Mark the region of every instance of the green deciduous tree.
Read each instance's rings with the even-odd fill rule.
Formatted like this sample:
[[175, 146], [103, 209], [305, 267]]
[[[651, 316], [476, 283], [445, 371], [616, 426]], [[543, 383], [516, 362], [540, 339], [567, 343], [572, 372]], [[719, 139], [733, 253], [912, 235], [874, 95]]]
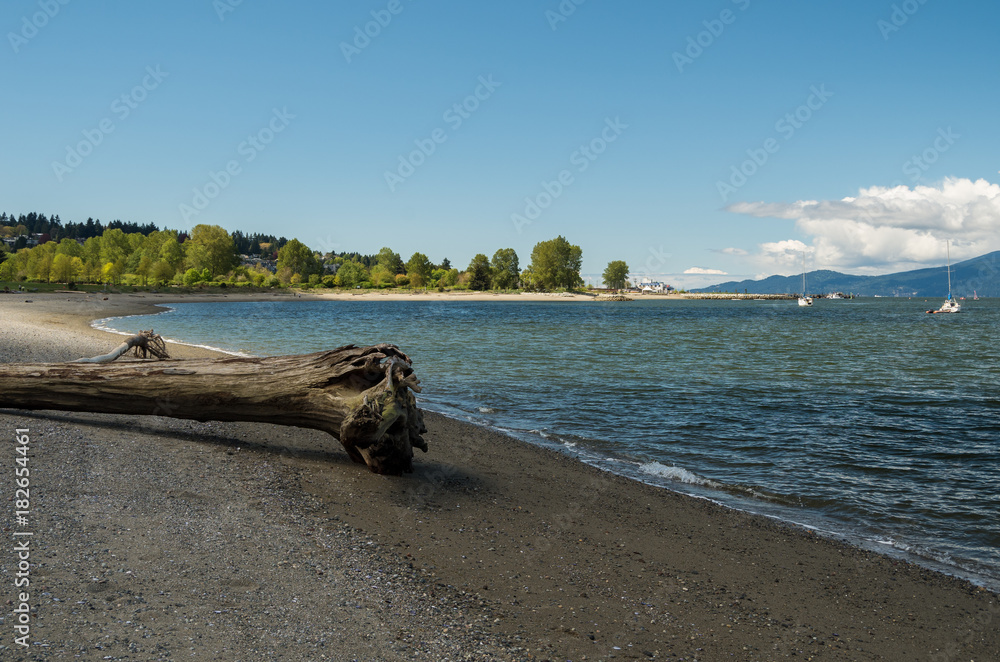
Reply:
[[155, 282], [164, 283], [169, 282], [174, 276], [177, 270], [165, 260], [157, 260], [153, 265], [151, 271], [151, 276]]
[[208, 269], [212, 276], [225, 274], [236, 265], [236, 259], [234, 243], [228, 232], [222, 227], [211, 225], [199, 224], [193, 228], [185, 250], [188, 266], [198, 270]]
[[144, 238], [139, 249], [142, 255], [146, 256], [153, 263], [160, 259], [160, 254], [163, 246], [167, 240], [172, 238], [176, 241], [176, 233], [172, 231], [154, 231]]
[[0, 264], [0, 280], [7, 281], [14, 281], [20, 279], [24, 274], [27, 257], [28, 249], [23, 249], [15, 253], [10, 254], [6, 260]]
[[201, 272], [194, 268], [189, 268], [184, 275], [183, 282], [185, 286], [190, 287], [202, 281], [203, 277]]
[[70, 257], [84, 257], [84, 247], [74, 239], [65, 238], [60, 241], [56, 250], [56, 255], [66, 255]]
[[397, 274], [405, 273], [405, 266], [399, 254], [394, 252], [388, 247], [383, 247], [376, 256], [376, 261], [379, 266], [387, 270], [393, 277]]
[[335, 283], [341, 287], [348, 288], [353, 288], [369, 279], [369, 274], [367, 269], [360, 263], [353, 261], [349, 261], [342, 264], [339, 268], [336, 275]]
[[504, 248], [496, 251], [492, 258], [491, 264], [492, 270], [493, 287], [497, 289], [511, 289], [517, 287], [520, 274], [518, 257], [514, 249], [510, 248]]
[[176, 237], [169, 237], [163, 243], [160, 249], [159, 258], [169, 265], [175, 271], [183, 264], [185, 257], [183, 246], [177, 241]]
[[621, 289], [625, 287], [629, 270], [627, 263], [621, 260], [616, 260], [608, 263], [607, 267], [604, 271], [602, 276], [605, 286], [611, 289]]
[[56, 245], [53, 241], [45, 244], [36, 246], [28, 250], [27, 257], [27, 270], [30, 278], [43, 282], [49, 282], [53, 263]]
[[90, 282], [99, 282], [101, 279], [100, 271], [103, 266], [101, 259], [101, 238], [96, 236], [87, 238], [83, 246], [83, 254], [82, 258], [86, 268], [86, 280]]
[[556, 238], [536, 244], [532, 252], [529, 268], [532, 276], [534, 286], [540, 289], [567, 288], [577, 287], [583, 283], [579, 273], [582, 262], [582, 251], [579, 246], [572, 245], [561, 235]]
[[107, 262], [104, 264], [101, 272], [103, 280], [117, 284], [121, 282], [121, 278], [125, 271], [123, 262], [120, 261], [116, 262]]
[[127, 235], [121, 230], [116, 228], [105, 230], [101, 238], [100, 245], [100, 260], [102, 264], [115, 263], [121, 263], [123, 266], [127, 258], [131, 253], [131, 247]]
[[395, 274], [385, 267], [377, 264], [370, 269], [370, 280], [376, 288], [393, 285], [395, 282]]
[[76, 279], [74, 259], [73, 257], [63, 253], [57, 253], [53, 259], [51, 268], [50, 277], [54, 281], [59, 282], [68, 283]]
[[481, 291], [490, 289], [491, 283], [491, 269], [489, 259], [483, 254], [476, 254], [472, 260], [467, 270], [469, 275], [469, 289], [477, 291]]
[[433, 270], [433, 266], [427, 256], [416, 251], [411, 257], [405, 266], [410, 285], [414, 287], [423, 287], [427, 285]]
[[154, 261], [144, 254], [140, 254], [140, 257], [136, 266], [133, 272], [140, 278], [143, 286], [148, 285], [148, 280], [151, 274]]
[[297, 239], [291, 239], [278, 252], [277, 266], [279, 273], [283, 273], [287, 268], [291, 275], [298, 274], [302, 280], [308, 281], [309, 276], [319, 274], [323, 268], [311, 250]]

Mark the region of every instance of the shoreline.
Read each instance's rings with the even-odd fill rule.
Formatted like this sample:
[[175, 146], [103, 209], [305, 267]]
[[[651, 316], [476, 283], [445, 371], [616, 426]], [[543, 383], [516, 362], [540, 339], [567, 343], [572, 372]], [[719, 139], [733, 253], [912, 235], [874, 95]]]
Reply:
[[[686, 468], [660, 465], [662, 469], [677, 470], [693, 479], [666, 477], [637, 468], [638, 464], [621, 457], [607, 458], [604, 453], [589, 454], [584, 450], [566, 446], [543, 435], [535, 435], [528, 429], [512, 428], [501, 421], [477, 420], [476, 412], [458, 408], [448, 403], [425, 403], [420, 406], [425, 410], [470, 425], [514, 438], [520, 442], [537, 446], [559, 453], [595, 468], [659, 489], [670, 490], [691, 498], [705, 499], [719, 506], [813, 532], [826, 539], [844, 541], [860, 549], [900, 561], [911, 563], [973, 584], [995, 593], [1000, 591], [1000, 578], [986, 566], [979, 566], [976, 559], [954, 559], [950, 562], [932, 554], [921, 554], [904, 543], [897, 543], [890, 534], [857, 526], [829, 517], [825, 514], [774, 503], [740, 494], [735, 490], [689, 472]], [[167, 338], [171, 344], [232, 356], [253, 356], [248, 354], [209, 345], [200, 345]], [[273, 301], [272, 294], [258, 298], [249, 295], [240, 301]], [[469, 295], [476, 301], [492, 301], [490, 296]], [[372, 300], [410, 300], [409, 296], [386, 299], [376, 295]], [[311, 301], [328, 299], [292, 297], [289, 301]], [[157, 307], [194, 301], [157, 302]], [[199, 296], [198, 301], [215, 301], [209, 297]], [[157, 312], [142, 313], [156, 315], [166, 311], [157, 308]], [[124, 336], [131, 332], [116, 331]], [[106, 328], [94, 327], [100, 330], [111, 331]]]
[[[313, 528], [326, 526], [334, 513], [360, 537], [371, 536], [377, 547], [430, 581], [440, 594], [479, 602], [465, 614], [470, 625], [482, 611], [499, 614], [500, 623], [488, 629], [497, 650], [477, 659], [607, 659], [621, 657], [766, 660], [813, 653], [825, 659], [979, 659], [985, 659], [997, 649], [998, 595], [962, 580], [819, 536], [801, 529], [602, 471], [563, 454], [430, 412], [428, 418], [430, 453], [416, 457], [416, 473], [387, 481], [346, 462], [327, 437], [309, 431], [252, 424], [205, 424], [148, 417], [31, 413], [30, 418], [55, 424], [59, 435], [104, 436], [139, 419], [150, 419], [139, 431], [151, 430], [184, 453], [207, 457], [207, 476], [223, 475], [228, 453], [242, 454], [243, 471], [256, 471], [263, 458], [284, 481], [279, 498], [315, 500], [329, 515], [301, 514]], [[194, 301], [188, 297], [155, 297], [161, 301], [129, 301], [126, 294], [67, 307], [65, 295], [35, 295], [37, 309], [15, 311], [18, 302], [0, 298], [5, 325], [16, 312], [27, 313], [0, 334], [9, 361], [10, 350], [49, 342], [33, 352], [63, 361], [70, 349], [53, 344], [49, 337], [73, 337], [73, 346], [107, 342], [108, 333], [89, 327], [90, 320], [156, 310], [148, 304]], [[122, 438], [119, 462], [142, 462], [135, 452], [149, 444]], [[179, 490], [204, 491], [206, 484], [181, 471]], [[75, 547], [68, 538], [50, 550], [58, 558]], [[218, 354], [182, 345], [177, 356]], [[6, 425], [15, 416], [3, 409], [0, 418]], [[253, 447], [251, 459], [234, 446]], [[306, 616], [287, 615], [289, 625]], [[10, 336], [33, 333], [18, 343]], [[195, 601], [206, 611], [212, 600]]]
[[[658, 489], [666, 489], [690, 498], [704, 499], [718, 506], [812, 532], [828, 540], [841, 541], [865, 551], [882, 555], [894, 560], [911, 563], [997, 593], [1000, 586], [997, 579], [956, 563], [951, 564], [930, 556], [923, 556], [906, 548], [884, 542], [878, 532], [853, 529], [845, 522], [829, 521], [821, 514], [802, 512], [749, 498], [738, 497], [719, 486], [696, 484], [695, 489], [680, 487], [674, 481], [658, 479], [655, 474], [646, 474], [639, 470], [626, 471], [602, 467], [598, 459], [544, 438], [531, 440], [529, 431], [508, 429], [499, 423], [473, 420], [475, 413], [458, 409], [425, 405], [423, 409], [458, 422], [510, 437], [520, 442], [555, 452], [597, 469]], [[219, 295], [192, 295], [181, 299], [154, 302], [151, 309], [136, 314], [153, 316], [166, 312], [173, 303], [215, 303]], [[251, 355], [218, 347], [167, 339], [172, 347], [186, 347], [200, 356], [221, 355], [238, 357]], [[233, 296], [233, 302], [271, 302], [278, 294]], [[473, 294], [453, 296], [444, 295], [445, 299], [466, 299], [472, 301], [491, 301], [496, 296]], [[378, 300], [389, 301], [412, 300], [410, 295], [397, 296], [378, 294], [370, 297], [357, 297], [362, 300]], [[329, 301], [331, 297], [305, 297], [286, 294], [287, 301]], [[94, 330], [128, 336], [132, 333], [93, 326], [100, 318], [89, 325]], [[555, 295], [533, 294], [532, 301]], [[504, 301], [518, 300], [518, 295], [508, 295]], [[691, 299], [682, 295], [669, 295], [673, 299]], [[350, 300], [350, 296], [333, 298], [335, 300]], [[141, 294], [130, 294], [129, 298], [142, 298]], [[667, 295], [653, 295], [664, 299]]]

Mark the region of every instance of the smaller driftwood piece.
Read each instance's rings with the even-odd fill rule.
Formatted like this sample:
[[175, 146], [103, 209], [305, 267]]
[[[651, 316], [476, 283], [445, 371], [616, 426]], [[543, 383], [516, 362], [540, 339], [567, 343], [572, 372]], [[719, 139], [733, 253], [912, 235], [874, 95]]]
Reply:
[[[422, 412], [417, 408], [414, 393], [421, 391], [410, 359], [394, 345], [384, 344], [366, 347], [347, 346], [311, 354], [256, 358], [195, 359], [109, 363], [132, 347], [156, 356], [166, 352], [151, 330], [128, 340], [113, 353], [84, 362], [53, 364], [0, 364], [0, 408], [77, 411], [141, 415], [156, 415], [203, 421], [241, 421], [262, 422], [323, 430], [338, 438], [353, 461], [365, 463], [373, 473], [396, 475], [412, 471], [413, 447], [427, 450]], [[131, 341], [141, 337], [146, 339], [130, 346]]]
[[141, 331], [137, 334], [130, 337], [110, 353], [95, 357], [78, 359], [73, 363], [109, 363], [126, 354], [130, 350], [134, 350], [135, 357], [144, 358], [152, 357], [162, 360], [170, 358], [166, 348], [165, 341], [151, 329], [147, 331]]

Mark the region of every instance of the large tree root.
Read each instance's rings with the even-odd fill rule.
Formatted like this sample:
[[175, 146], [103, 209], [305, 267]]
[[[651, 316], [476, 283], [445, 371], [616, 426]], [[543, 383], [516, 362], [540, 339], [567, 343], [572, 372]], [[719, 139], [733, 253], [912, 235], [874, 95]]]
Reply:
[[134, 362], [94, 365], [75, 363], [53, 364], [0, 364], [0, 408], [42, 409], [165, 416], [203, 421], [254, 421], [324, 430], [339, 439], [352, 460], [365, 463], [374, 473], [398, 475], [412, 470], [413, 447], [428, 450], [422, 436], [426, 430], [413, 393], [421, 391], [409, 358], [392, 344], [358, 348], [352, 345], [314, 354], [256, 358], [235, 358]]

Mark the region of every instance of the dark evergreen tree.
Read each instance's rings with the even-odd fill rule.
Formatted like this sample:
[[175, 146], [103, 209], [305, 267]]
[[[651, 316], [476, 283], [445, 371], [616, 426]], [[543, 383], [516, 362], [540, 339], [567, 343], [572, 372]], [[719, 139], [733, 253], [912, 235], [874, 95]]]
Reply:
[[467, 270], [469, 274], [469, 288], [476, 291], [482, 291], [490, 289], [491, 283], [491, 268], [489, 259], [483, 254], [476, 254], [472, 260]]

